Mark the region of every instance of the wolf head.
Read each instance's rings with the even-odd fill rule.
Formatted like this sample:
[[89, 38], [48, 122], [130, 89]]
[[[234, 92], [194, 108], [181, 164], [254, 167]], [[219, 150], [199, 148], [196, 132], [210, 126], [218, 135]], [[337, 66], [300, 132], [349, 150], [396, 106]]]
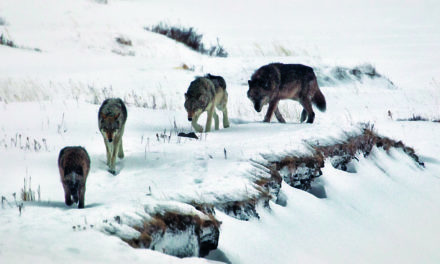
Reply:
[[189, 121], [192, 121], [194, 115], [199, 114], [199, 113], [204, 111], [209, 102], [209, 98], [206, 94], [202, 94], [197, 97], [198, 96], [193, 96], [187, 93], [185, 93], [185, 101], [184, 106], [187, 112]]
[[265, 104], [268, 104], [271, 99], [276, 96], [277, 91], [280, 83], [280, 74], [278, 70], [273, 66], [269, 65], [270, 66], [264, 66], [259, 69], [252, 75], [251, 80], [248, 81], [249, 89], [247, 93], [248, 98], [253, 102], [255, 110], [258, 112], [261, 112], [262, 108]]
[[120, 117], [120, 113], [118, 113], [114, 115], [107, 115], [103, 113], [102, 112], [99, 119], [100, 125], [100, 129], [102, 134], [106, 140], [110, 143], [112, 143], [115, 137], [120, 131], [122, 122], [119, 117]]
[[267, 82], [263, 82], [252, 80], [247, 81], [249, 85], [249, 89], [247, 93], [248, 98], [253, 102], [254, 108], [257, 112], [261, 112], [262, 108], [265, 104], [268, 104], [272, 96], [272, 89], [270, 89], [270, 84]]

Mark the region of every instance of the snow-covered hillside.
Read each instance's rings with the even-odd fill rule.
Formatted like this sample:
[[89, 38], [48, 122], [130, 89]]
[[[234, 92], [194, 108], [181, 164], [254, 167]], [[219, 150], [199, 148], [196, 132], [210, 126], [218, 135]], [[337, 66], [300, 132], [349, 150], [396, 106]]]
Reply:
[[[217, 261], [229, 263], [346, 263], [350, 262], [373, 263], [439, 263], [440, 257], [437, 247], [440, 241], [440, 166], [439, 149], [440, 123], [431, 121], [440, 118], [440, 5], [435, 1], [373, 1], [366, 3], [315, 0], [305, 3], [298, 1], [196, 1], [48, 0], [1, 0], [0, 5], [0, 33], [20, 48], [0, 45], [0, 192], [2, 199], [0, 211], [0, 262], [78, 263], [208, 263]], [[312, 154], [311, 144], [335, 144], [361, 132], [362, 123], [369, 123], [379, 135], [391, 138], [413, 148], [425, 166], [420, 166], [400, 149], [374, 147], [367, 158], [360, 154], [350, 163], [352, 173], [335, 169], [329, 158], [308, 192], [296, 189], [283, 182], [279, 193], [266, 205], [256, 202], [257, 216], [245, 221], [233, 217], [224, 210], [229, 203], [258, 200], [264, 192], [256, 182], [272, 175], [263, 165], [290, 156]], [[271, 62], [302, 63], [314, 67], [327, 102], [327, 112], [316, 111], [315, 124], [299, 124], [301, 108], [297, 102], [280, 102], [280, 109], [288, 124], [262, 123], [267, 107], [257, 114], [246, 95], [248, 79], [257, 68]], [[134, 249], [125, 242], [140, 235], [135, 228], [168, 211], [192, 215], [208, 220], [207, 214], [195, 209], [196, 204], [214, 205], [216, 219], [221, 221], [218, 247], [205, 258], [178, 258], [149, 249]], [[193, 78], [207, 73], [223, 76], [227, 83], [231, 127], [200, 135], [199, 140], [176, 137], [178, 131], [192, 131], [184, 107], [184, 94]], [[59, 150], [68, 145], [84, 145], [91, 157], [91, 170], [88, 178], [84, 210], [66, 206], [57, 165]], [[117, 176], [107, 172], [105, 150], [97, 121], [98, 107], [106, 97], [121, 97], [128, 106], [128, 117], [124, 137], [125, 158], [116, 163]], [[172, 40], [143, 28], [161, 22], [194, 27], [204, 35], [204, 43], [215, 44], [218, 38], [230, 55], [226, 58], [217, 58], [199, 54]], [[157, 245], [157, 250], [172, 254], [167, 247], [183, 247], [192, 242], [177, 236]], [[373, 78], [365, 74], [358, 78], [348, 75], [343, 78], [336, 74], [354, 68], [367, 72], [374, 69], [382, 76]], [[20, 196], [23, 181], [35, 191], [36, 201], [22, 203]], [[419, 115], [430, 121], [396, 121]], [[132, 46], [118, 44], [117, 37], [131, 40]]]

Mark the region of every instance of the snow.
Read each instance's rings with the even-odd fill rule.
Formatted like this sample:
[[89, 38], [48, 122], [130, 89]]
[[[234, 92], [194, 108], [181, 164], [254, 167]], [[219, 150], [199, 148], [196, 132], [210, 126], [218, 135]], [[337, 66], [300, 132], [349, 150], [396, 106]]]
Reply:
[[[398, 122], [394, 120], [419, 114], [430, 119], [440, 119], [440, 29], [439, 4], [435, 1], [372, 1], [365, 3], [346, 1], [273, 1], [269, 3], [254, 1], [124, 1], [110, 0], [105, 4], [90, 0], [19, 0], [1, 0], [0, 16], [6, 23], [0, 26], [0, 32], [19, 46], [41, 49], [41, 52], [0, 46], [0, 195], [7, 199], [0, 209], [0, 258], [2, 263], [33, 261], [40, 263], [78, 262], [83, 263], [119, 263], [123, 261], [163, 263], [208, 263], [216, 260], [234, 263], [339, 263], [343, 262], [384, 263], [395, 261], [403, 263], [437, 263], [440, 259], [436, 246], [439, 242], [440, 199], [439, 122]], [[129, 239], [139, 235], [131, 226], [140, 225], [155, 213], [173, 211], [204, 216], [187, 203], [213, 203], [239, 200], [259, 194], [253, 182], [256, 176], [265, 177], [268, 172], [253, 165], [253, 161], [275, 161], [289, 154], [306, 155], [311, 151], [306, 142], [336, 143], [360, 131], [359, 122], [371, 122], [379, 134], [399, 140], [414, 148], [426, 165], [423, 170], [401, 151], [374, 149], [372, 155], [351, 163], [355, 174], [336, 170], [327, 159], [322, 176], [313, 184], [317, 191], [305, 192], [292, 188], [283, 182], [281, 193], [285, 206], [270, 202], [271, 209], [257, 208], [260, 218], [242, 222], [217, 210], [216, 218], [222, 222], [218, 249], [206, 258], [177, 258], [156, 251], [132, 248], [119, 238]], [[325, 73], [334, 66], [350, 68], [371, 63], [378, 72], [391, 80], [395, 87], [381, 79], [342, 82], [320, 86], [327, 100], [327, 113], [317, 111], [314, 125], [298, 123], [301, 108], [297, 102], [281, 102], [280, 108], [288, 124], [262, 123], [264, 112], [256, 113], [246, 95], [248, 79], [256, 68], [273, 61], [308, 64]], [[229, 97], [228, 109], [232, 127], [202, 135], [200, 140], [176, 138], [175, 130], [189, 132], [191, 127], [183, 107], [184, 93], [194, 77], [209, 72], [226, 78]], [[124, 136], [125, 159], [116, 161], [117, 176], [108, 173], [105, 162], [105, 149], [97, 124], [97, 111], [102, 100], [110, 96], [120, 96], [128, 105], [128, 118]], [[66, 206], [56, 162], [60, 148], [70, 145], [83, 145], [90, 154], [92, 165], [87, 184], [84, 210]], [[161, 21], [196, 27], [208, 45], [219, 41], [231, 55], [227, 58], [213, 58], [195, 53], [180, 43], [142, 29]], [[30, 179], [33, 191], [40, 187], [41, 201], [25, 202], [21, 215], [14, 201], [13, 192], [19, 198], [24, 179]], [[120, 36], [130, 39], [134, 46], [121, 46], [114, 39]], [[163, 133], [172, 138], [157, 140], [156, 135]], [[181, 70], [182, 63], [192, 67], [194, 71]]]

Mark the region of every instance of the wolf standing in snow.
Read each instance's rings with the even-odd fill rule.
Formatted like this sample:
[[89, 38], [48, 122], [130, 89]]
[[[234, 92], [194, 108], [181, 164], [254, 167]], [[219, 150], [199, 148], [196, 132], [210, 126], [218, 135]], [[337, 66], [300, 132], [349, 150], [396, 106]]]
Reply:
[[219, 130], [219, 118], [215, 110], [215, 108], [223, 112], [223, 127], [225, 128], [229, 127], [227, 108], [228, 95], [226, 91], [226, 85], [225, 81], [222, 77], [208, 74], [203, 77], [198, 77], [193, 81], [191, 83], [185, 95], [185, 108], [188, 114], [188, 120], [192, 122], [193, 129], [198, 132], [203, 132], [203, 127], [197, 123], [199, 117], [204, 111], [208, 111], [205, 132], [210, 132], [213, 117], [215, 121], [215, 129]]
[[315, 115], [312, 108], [312, 103], [316, 105], [319, 110], [326, 111], [326, 101], [324, 96], [320, 90], [317, 81], [316, 76], [312, 68], [301, 64], [291, 64], [273, 63], [261, 67], [252, 75], [251, 80], [248, 81], [249, 87], [247, 94], [249, 99], [253, 102], [255, 110], [260, 112], [264, 104], [270, 104], [263, 122], [270, 122], [274, 112], [278, 122], [286, 123], [278, 108], [279, 101], [285, 99], [290, 99], [298, 101], [303, 106], [303, 110], [301, 114], [301, 123], [307, 118], [307, 123], [313, 123]]
[[115, 168], [115, 164], [116, 156], [122, 159], [124, 156], [122, 138], [124, 131], [125, 123], [127, 119], [127, 112], [126, 107], [123, 101], [119, 98], [109, 98], [104, 101], [101, 106], [99, 110], [98, 117], [98, 122], [100, 131], [103, 136], [106, 148], [107, 160], [107, 164], [109, 167], [109, 173], [116, 174]]
[[65, 196], [65, 201], [66, 205], [70, 206], [73, 202], [78, 203], [78, 208], [84, 208], [84, 199], [86, 188], [86, 181], [90, 168], [90, 160], [89, 156], [87, 152], [84, 148], [80, 147], [65, 147], [60, 151], [58, 161], [58, 165], [61, 178], [61, 181], [63, 185]]

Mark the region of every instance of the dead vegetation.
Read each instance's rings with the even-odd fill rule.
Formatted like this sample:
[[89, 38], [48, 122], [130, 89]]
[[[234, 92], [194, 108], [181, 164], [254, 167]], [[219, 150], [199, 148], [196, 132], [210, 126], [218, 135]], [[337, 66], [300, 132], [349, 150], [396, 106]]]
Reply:
[[310, 144], [314, 151], [313, 156], [289, 156], [279, 161], [273, 163], [282, 176], [285, 182], [291, 186], [303, 190], [309, 190], [314, 179], [322, 175], [321, 167], [323, 168], [325, 159], [330, 158], [334, 168], [345, 171], [349, 170], [348, 164], [357, 158], [358, 154], [364, 157], [368, 157], [374, 147], [381, 148], [388, 152], [392, 148], [400, 149], [409, 156], [419, 165], [423, 167], [424, 164], [415, 153], [414, 149], [404, 145], [402, 141], [396, 141], [387, 137], [380, 136], [374, 132], [374, 127], [369, 125], [365, 125], [360, 134], [346, 137], [348, 138], [343, 142], [329, 145]]
[[[141, 233], [138, 237], [130, 240], [125, 240], [129, 245], [135, 248], [148, 248], [153, 250], [158, 249], [175, 256], [181, 257], [196, 256], [202, 257], [207, 255], [209, 251], [217, 248], [219, 236], [219, 229], [221, 222], [217, 221], [213, 215], [208, 215], [207, 219], [203, 219], [197, 215], [192, 215], [175, 212], [165, 212], [167, 213], [154, 215], [152, 220], [144, 222], [143, 226], [139, 226], [133, 227]], [[180, 248], [172, 248], [171, 242], [168, 248], [161, 243], [166, 235], [179, 236], [183, 236], [190, 241], [196, 241], [198, 245], [194, 247]], [[160, 249], [155, 247], [159, 245]]]
[[13, 48], [17, 48], [17, 47], [14, 42], [8, 39], [2, 34], [0, 36], [0, 45], [8, 46]]
[[13, 136], [9, 136], [5, 134], [3, 138], [1, 139], [0, 140], [0, 149], [4, 148], [5, 149], [13, 149], [13, 148], [31, 152], [32, 151], [36, 152], [45, 151], [49, 151], [47, 144], [47, 142], [45, 138], [39, 139], [33, 138], [29, 136], [24, 135], [20, 133], [17, 133]]
[[2, 45], [7, 46], [12, 48], [16, 48], [41, 52], [41, 49], [37, 48], [32, 48], [21, 46], [16, 45], [13, 41], [9, 39], [5, 36], [2, 33], [0, 36], [0, 45]]
[[317, 152], [312, 156], [289, 156], [285, 158], [278, 162], [274, 162], [275, 167], [279, 171], [283, 178], [285, 182], [291, 186], [302, 190], [306, 190], [310, 189], [311, 183], [314, 179], [322, 175], [322, 171], [321, 170], [324, 166], [324, 157], [321, 153]]
[[146, 30], [160, 34], [161, 34], [177, 41], [178, 42], [182, 43], [191, 49], [205, 55], [220, 57], [226, 57], [229, 55], [220, 43], [217, 38], [217, 44], [207, 48], [202, 41], [203, 35], [198, 33], [193, 27], [171, 26], [161, 21], [159, 24], [149, 27], [145, 27]]
[[399, 121], [417, 121], [434, 122], [440, 122], [440, 119], [431, 119], [424, 117], [420, 115], [415, 115], [414, 113], [411, 117], [407, 118], [400, 118], [396, 120]]
[[[21, 200], [24, 201], [34, 201], [38, 199], [39, 202], [41, 199], [40, 186], [38, 186], [38, 188], [36, 192], [32, 189], [32, 180], [30, 176], [29, 176], [27, 181], [25, 177], [24, 180], [24, 184], [22, 189], [21, 190]], [[36, 194], [37, 192], [37, 196], [36, 198]]]
[[132, 41], [130, 39], [123, 37], [116, 37], [115, 39], [117, 43], [121, 44], [122, 45], [128, 46], [132, 46]]
[[322, 86], [334, 86], [339, 83], [360, 82], [362, 83], [365, 80], [372, 79], [380, 79], [384, 80], [387, 84], [388, 88], [392, 89], [396, 89], [396, 87], [390, 79], [385, 76], [380, 74], [373, 65], [369, 64], [362, 64], [351, 68], [347, 67], [338, 66], [317, 68], [315, 69], [319, 85]]

